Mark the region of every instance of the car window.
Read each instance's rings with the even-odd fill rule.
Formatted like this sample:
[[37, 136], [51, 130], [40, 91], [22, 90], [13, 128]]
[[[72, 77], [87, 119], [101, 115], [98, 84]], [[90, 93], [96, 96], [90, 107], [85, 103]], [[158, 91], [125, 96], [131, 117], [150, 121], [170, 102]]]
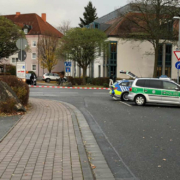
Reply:
[[129, 82], [129, 85], [127, 86], [132, 86], [133, 82]]
[[163, 84], [163, 88], [165, 89], [172, 90], [176, 90], [174, 89], [179, 87], [175, 84], [170, 82], [169, 82], [164, 81]]
[[120, 86], [128, 86], [128, 82], [122, 82], [121, 81]]
[[145, 83], [145, 87], [153, 88], [157, 88], [162, 89], [162, 81], [158, 80], [146, 80]]
[[49, 73], [49, 76], [53, 76], [53, 73]]
[[138, 81], [137, 79], [136, 86], [144, 87], [145, 83], [145, 80], [143, 80], [139, 79]]

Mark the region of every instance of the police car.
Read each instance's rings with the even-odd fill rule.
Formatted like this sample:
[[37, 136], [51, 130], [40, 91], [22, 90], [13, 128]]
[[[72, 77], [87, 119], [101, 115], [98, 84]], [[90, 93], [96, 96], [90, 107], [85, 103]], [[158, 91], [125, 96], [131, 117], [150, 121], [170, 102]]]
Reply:
[[110, 95], [114, 98], [112, 99], [126, 101], [129, 99], [127, 97], [129, 93], [129, 89], [131, 88], [133, 81], [134, 80], [122, 80], [118, 81], [111, 86], [110, 90], [109, 94], [110, 92]]
[[180, 105], [180, 85], [176, 83], [169, 78], [161, 76], [160, 78], [138, 78], [133, 82], [132, 86], [129, 91], [130, 91], [127, 98], [129, 99], [127, 100], [133, 101], [137, 104], [135, 105], [141, 106], [145, 104], [146, 103], [158, 103], [171, 104], [175, 104]]
[[[130, 89], [134, 80], [121, 80], [116, 82], [110, 87], [110, 91], [109, 93], [111, 97], [112, 95], [113, 99], [118, 100], [127, 101], [128, 99], [127, 97], [129, 93], [129, 89]], [[120, 73], [123, 74], [125, 74], [129, 76], [134, 79], [137, 77], [132, 73], [128, 71], [122, 71], [121, 69]]]

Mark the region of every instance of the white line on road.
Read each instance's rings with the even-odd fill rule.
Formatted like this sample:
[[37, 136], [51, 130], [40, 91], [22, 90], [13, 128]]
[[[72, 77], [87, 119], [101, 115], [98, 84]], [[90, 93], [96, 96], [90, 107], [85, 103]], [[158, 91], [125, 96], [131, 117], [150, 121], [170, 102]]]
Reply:
[[130, 107], [133, 106], [129, 104], [121, 101], [119, 101], [119, 102], [128, 106]]

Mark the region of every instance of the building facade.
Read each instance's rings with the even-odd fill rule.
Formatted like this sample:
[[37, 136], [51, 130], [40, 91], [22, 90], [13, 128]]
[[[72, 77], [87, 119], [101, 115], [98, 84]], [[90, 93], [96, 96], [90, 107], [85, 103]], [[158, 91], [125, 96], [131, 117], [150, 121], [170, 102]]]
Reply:
[[[41, 17], [38, 15], [34, 13], [30, 14], [22, 14], [18, 12], [14, 15], [5, 15], [6, 18], [10, 20], [15, 24], [19, 26], [24, 31], [28, 44], [27, 57], [25, 61], [25, 67], [26, 71], [34, 71], [39, 78], [41, 78], [42, 77], [44, 73], [48, 72], [48, 70], [42, 67], [39, 61], [38, 60], [38, 50], [37, 45], [39, 40], [41, 36], [46, 34], [47, 32], [57, 36], [60, 39], [63, 35], [59, 31], [49, 24], [46, 20], [46, 14], [44, 13], [43, 12]], [[21, 62], [18, 58], [18, 53], [16, 53], [7, 58], [4, 59], [3, 63], [10, 64], [16, 66], [18, 62]], [[59, 59], [57, 64], [52, 71], [55, 72], [59, 72], [64, 70], [64, 64], [63, 59]]]
[[[127, 5], [116, 10], [96, 20], [90, 24], [85, 27], [90, 28], [96, 28], [103, 31], [107, 34], [107, 41], [109, 41], [109, 56], [107, 57], [101, 52], [99, 58], [95, 59], [92, 65], [88, 67], [87, 76], [94, 77], [109, 77], [112, 71], [117, 78], [128, 78], [127, 76], [119, 73], [119, 70], [130, 71], [139, 77], [153, 77], [154, 65], [154, 49], [151, 43], [147, 41], [134, 41], [136, 40], [122, 38], [119, 33], [119, 30], [123, 29], [123, 18], [118, 14], [125, 13], [131, 13], [132, 11], [130, 4]], [[167, 75], [173, 79], [177, 79], [177, 71], [175, 67], [177, 60], [173, 52], [177, 47], [177, 42], [168, 42], [164, 43], [160, 43], [160, 48], [158, 57], [157, 72], [157, 76], [163, 75]], [[71, 75], [78, 76], [79, 69], [76, 67], [78, 69], [75, 73]]]

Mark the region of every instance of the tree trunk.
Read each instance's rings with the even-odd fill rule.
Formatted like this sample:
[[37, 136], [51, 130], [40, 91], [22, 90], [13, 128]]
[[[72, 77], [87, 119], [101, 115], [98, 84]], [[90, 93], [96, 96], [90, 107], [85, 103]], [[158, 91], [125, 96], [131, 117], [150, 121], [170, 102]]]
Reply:
[[155, 49], [154, 47], [155, 53], [154, 67], [153, 78], [157, 78], [157, 68], [158, 58], [159, 46], [157, 42]]
[[83, 67], [83, 85], [86, 85], [86, 73], [87, 67]]

